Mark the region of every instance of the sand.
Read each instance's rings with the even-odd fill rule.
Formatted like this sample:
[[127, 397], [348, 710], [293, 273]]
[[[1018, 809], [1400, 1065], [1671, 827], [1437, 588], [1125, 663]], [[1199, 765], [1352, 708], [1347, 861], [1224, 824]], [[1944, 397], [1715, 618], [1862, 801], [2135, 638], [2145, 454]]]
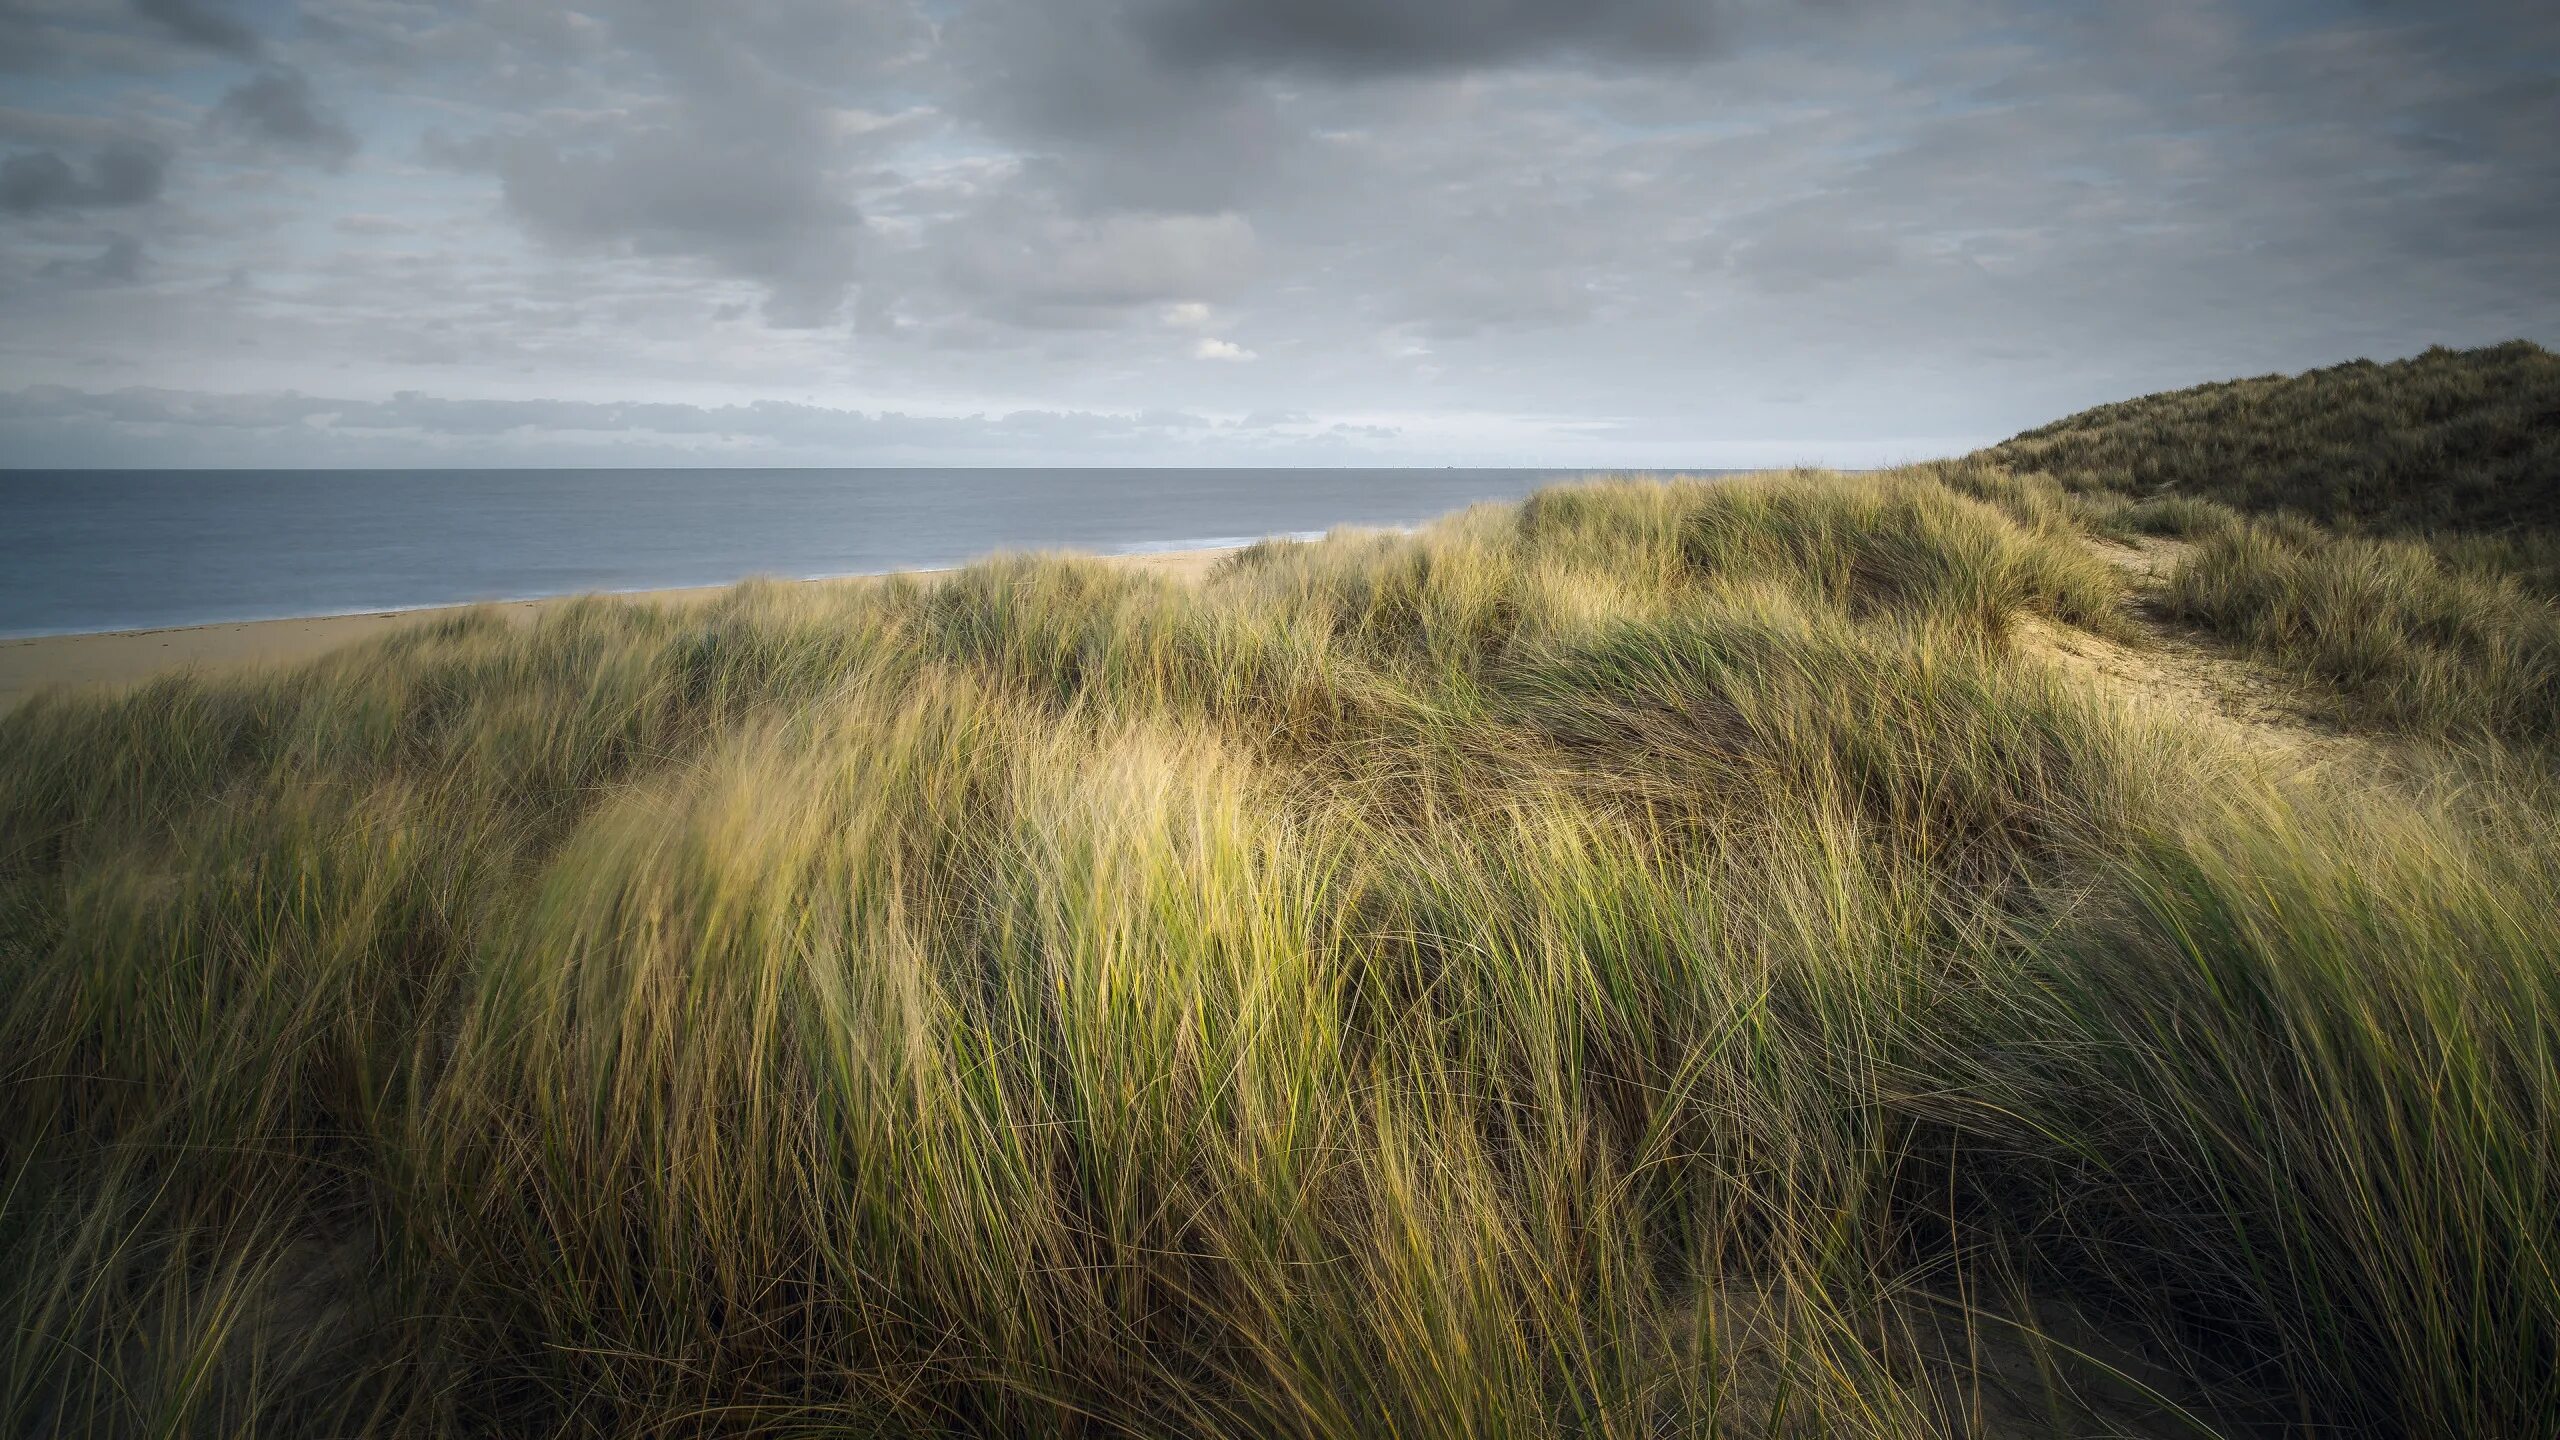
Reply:
[[[54, 685], [103, 690], [126, 687], [167, 672], [191, 668], [216, 671], [290, 665], [460, 607], [431, 607], [372, 613], [0, 640], [0, 714]], [[1200, 549], [1105, 558], [1112, 562], [1187, 579], [1202, 574], [1224, 549]], [[640, 592], [614, 597], [635, 602], [698, 603], [730, 587], [717, 586]], [[488, 608], [528, 622], [573, 597], [496, 602]], [[869, 577], [799, 582], [814, 585], [871, 584]]]

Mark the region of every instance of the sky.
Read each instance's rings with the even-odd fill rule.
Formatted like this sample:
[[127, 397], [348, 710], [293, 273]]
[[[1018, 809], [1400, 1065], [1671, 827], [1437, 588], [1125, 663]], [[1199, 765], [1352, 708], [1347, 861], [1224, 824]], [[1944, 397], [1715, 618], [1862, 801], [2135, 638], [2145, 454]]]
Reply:
[[2560, 7], [2545, 0], [2157, 0], [2043, 5], [2009, 0], [87, 0], [83, 0], [0, 0], [0, 466], [927, 465], [1871, 465], [1959, 452], [2088, 405], [2174, 385], [2515, 338], [2560, 340]]

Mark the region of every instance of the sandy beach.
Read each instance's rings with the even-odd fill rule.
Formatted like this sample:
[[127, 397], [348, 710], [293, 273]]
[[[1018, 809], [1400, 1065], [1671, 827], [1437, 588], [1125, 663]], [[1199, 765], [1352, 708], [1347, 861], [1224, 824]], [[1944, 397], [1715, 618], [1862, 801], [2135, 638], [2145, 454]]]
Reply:
[[[194, 668], [212, 671], [290, 665], [460, 607], [444, 606], [368, 613], [0, 640], [0, 714], [53, 686], [107, 689], [125, 687], [171, 671]], [[1227, 550], [1211, 548], [1107, 557], [1112, 563], [1185, 578], [1197, 576]], [[630, 592], [614, 597], [637, 603], [693, 603], [721, 594], [728, 586]], [[491, 602], [489, 607], [529, 623], [543, 612], [577, 597]], [[797, 582], [812, 585], [872, 584], [879, 576]], [[945, 574], [949, 571], [914, 571], [916, 575]]]

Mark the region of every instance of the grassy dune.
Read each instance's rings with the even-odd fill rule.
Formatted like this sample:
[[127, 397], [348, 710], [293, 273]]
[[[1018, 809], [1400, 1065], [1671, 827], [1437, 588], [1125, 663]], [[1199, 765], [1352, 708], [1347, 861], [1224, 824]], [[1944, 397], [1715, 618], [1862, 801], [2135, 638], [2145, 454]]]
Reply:
[[2202, 543], [2174, 578], [2166, 602], [2176, 617], [2241, 644], [2309, 684], [2332, 689], [2364, 723], [2460, 739], [2490, 736], [2547, 748], [2560, 732], [2560, 522], [2560, 357], [2526, 342], [2466, 352], [2439, 350], [2389, 366], [2360, 361], [2302, 375], [2227, 382], [2103, 407], [2024, 434], [1975, 458], [2004, 471], [2048, 478], [2068, 498], [2057, 502], [2101, 531], [2182, 536]]
[[[2214, 463], [2113, 479], [1994, 453], [1900, 472], [1567, 487], [1400, 535], [1256, 546], [1195, 586], [1060, 557], [993, 561], [941, 584], [819, 591], [757, 584], [685, 612], [596, 600], [521, 630], [469, 613], [264, 681], [167, 680], [119, 700], [44, 700], [0, 720], [1, 1430], [58, 1434], [673, 1434], [1356, 1436], [2550, 1434], [2560, 1406], [2560, 789], [2548, 781], [2553, 609], [2514, 550], [2457, 523], [2345, 534], [2346, 514], [2280, 517]], [[2032, 641], [2059, 628], [2137, 648], [2229, 644], [2350, 709], [2373, 764], [2304, 769], [2215, 716], [2082, 682]], [[2246, 457], [2337, 419], [2279, 385], [2266, 406], [2218, 404], [2187, 427]], [[2111, 537], [2176, 531], [2200, 542], [2156, 585], [2108, 562]], [[2510, 347], [2378, 369], [2366, 389], [2462, 368], [2550, 371], [2550, 355]], [[2468, 399], [2430, 426], [2506, 425], [2549, 455], [2550, 413]], [[2495, 479], [2550, 494], [2547, 464]]]

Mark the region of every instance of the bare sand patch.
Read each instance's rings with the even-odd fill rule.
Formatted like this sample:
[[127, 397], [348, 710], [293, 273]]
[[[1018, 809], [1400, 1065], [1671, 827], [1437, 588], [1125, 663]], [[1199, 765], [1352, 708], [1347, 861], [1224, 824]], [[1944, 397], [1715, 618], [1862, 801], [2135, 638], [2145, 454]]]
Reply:
[[[2370, 743], [2344, 729], [2304, 687], [2274, 670], [2170, 624], [2138, 599], [2131, 616], [2142, 632], [2139, 644], [2129, 644], [2038, 617], [2020, 616], [2014, 635], [2021, 647], [2094, 682], [2188, 717], [2216, 717], [2250, 748], [2302, 768], [2371, 757]], [[2092, 542], [2092, 549], [2135, 579], [2139, 591], [2154, 591], [2195, 547], [2189, 542], [2161, 537], [2124, 543]]]

